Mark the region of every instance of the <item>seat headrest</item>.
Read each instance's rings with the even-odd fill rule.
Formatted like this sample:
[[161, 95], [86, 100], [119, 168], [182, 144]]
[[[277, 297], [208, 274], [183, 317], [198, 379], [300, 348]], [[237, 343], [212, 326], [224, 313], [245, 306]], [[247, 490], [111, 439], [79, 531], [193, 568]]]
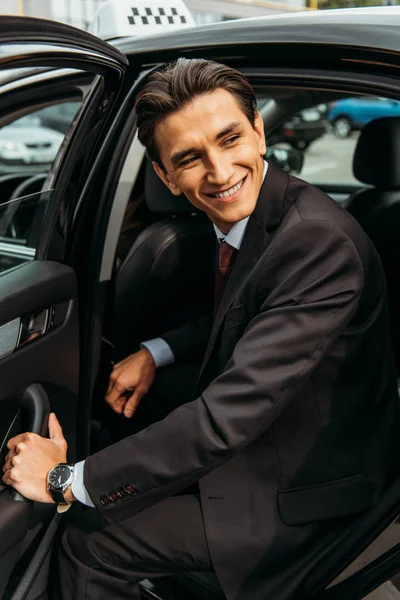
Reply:
[[145, 175], [145, 200], [148, 207], [152, 212], [164, 214], [187, 213], [197, 212], [195, 209], [183, 194], [179, 196], [174, 196], [167, 187], [156, 174], [150, 161], [147, 161]]
[[400, 117], [384, 117], [372, 121], [365, 125], [360, 134], [353, 158], [353, 175], [360, 181], [366, 184], [370, 184], [381, 189], [393, 189], [400, 188]]

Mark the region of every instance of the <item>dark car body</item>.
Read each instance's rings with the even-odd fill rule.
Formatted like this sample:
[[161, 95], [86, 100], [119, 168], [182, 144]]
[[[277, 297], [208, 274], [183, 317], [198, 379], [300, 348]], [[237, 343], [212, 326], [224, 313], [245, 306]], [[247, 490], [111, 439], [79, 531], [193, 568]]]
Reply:
[[325, 119], [324, 111], [322, 111], [317, 107], [310, 109], [306, 109], [293, 116], [291, 120], [286, 122], [269, 136], [269, 143], [273, 145], [281, 142], [285, 142], [300, 150], [306, 150], [310, 144], [324, 135], [327, 130], [327, 123]]

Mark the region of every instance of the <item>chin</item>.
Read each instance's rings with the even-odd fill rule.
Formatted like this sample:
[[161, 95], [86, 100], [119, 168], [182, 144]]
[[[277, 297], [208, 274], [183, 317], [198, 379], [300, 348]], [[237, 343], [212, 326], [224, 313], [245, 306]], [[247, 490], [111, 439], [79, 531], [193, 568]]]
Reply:
[[255, 202], [243, 207], [238, 208], [234, 211], [233, 211], [231, 215], [227, 215], [227, 221], [231, 222], [232, 224], [242, 220], [248, 217], [253, 213], [256, 204]]

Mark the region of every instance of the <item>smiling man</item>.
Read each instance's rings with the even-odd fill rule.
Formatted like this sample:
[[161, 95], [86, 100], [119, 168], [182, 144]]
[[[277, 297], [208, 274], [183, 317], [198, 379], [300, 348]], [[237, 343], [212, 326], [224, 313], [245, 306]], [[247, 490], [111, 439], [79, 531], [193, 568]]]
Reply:
[[226, 235], [234, 224], [248, 217], [255, 208], [263, 179], [264, 163], [262, 157], [266, 151], [263, 122], [259, 114], [252, 115], [250, 120], [243, 111], [234, 96], [226, 89], [219, 89], [194, 99], [188, 106], [164, 119], [158, 124], [155, 137], [157, 146], [160, 150], [161, 164], [154, 162], [154, 167], [158, 175], [174, 194], [184, 193], [190, 202], [197, 208], [205, 212], [212, 221]]
[[[152, 74], [136, 100], [139, 135], [160, 178], [173, 194], [185, 194], [189, 202], [209, 216], [217, 233], [219, 253], [213, 317], [209, 328], [199, 321], [144, 343], [142, 349], [114, 366], [106, 399], [114, 411], [127, 417], [149, 402], [156, 381], [182, 363], [202, 358], [194, 396], [188, 390], [163, 419], [72, 466], [58, 465], [66, 460], [66, 444], [54, 414], [50, 420], [50, 441], [30, 434], [11, 439], [3, 480], [28, 497], [45, 502], [69, 502], [76, 500], [93, 507], [66, 528], [59, 548], [60, 586], [55, 595], [57, 599], [139, 599], [138, 580], [183, 571], [216, 571], [223, 595], [230, 600], [290, 599], [296, 596], [306, 575], [355, 518], [377, 502], [394, 475], [398, 448], [399, 402], [391, 352], [384, 279], [377, 252], [356, 222], [321, 191], [265, 162], [265, 138], [253, 91], [243, 74], [214, 62], [182, 59]], [[181, 382], [176, 376], [172, 386], [163, 386], [173, 396]]]

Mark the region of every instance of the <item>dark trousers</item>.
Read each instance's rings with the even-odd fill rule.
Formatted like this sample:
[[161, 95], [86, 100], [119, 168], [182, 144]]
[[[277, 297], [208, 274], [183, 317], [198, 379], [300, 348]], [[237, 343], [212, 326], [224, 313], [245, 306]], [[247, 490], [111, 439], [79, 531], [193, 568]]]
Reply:
[[[116, 524], [109, 524], [95, 508], [79, 511], [79, 507], [73, 507], [55, 554], [58, 582], [53, 594], [54, 600], [134, 600], [140, 598], [138, 582], [143, 579], [187, 571], [213, 571], [207, 545], [199, 497], [193, 489], [167, 499], [150, 508]], [[114, 421], [114, 435], [119, 438], [134, 432], [153, 421], [159, 420], [183, 402], [191, 400], [199, 367], [191, 365], [183, 368], [160, 368], [150, 394], [142, 399], [140, 412], [129, 421], [122, 417]], [[163, 451], [160, 447], [160, 457]]]
[[199, 498], [195, 495], [181, 495], [169, 498], [146, 510], [116, 524], [108, 524], [96, 509], [88, 509], [71, 519], [64, 531], [56, 552], [56, 558], [58, 565], [58, 578], [53, 596], [53, 600], [139, 600], [140, 596], [138, 582], [147, 577], [152, 578], [170, 574], [188, 571], [213, 571], [207, 545]]

